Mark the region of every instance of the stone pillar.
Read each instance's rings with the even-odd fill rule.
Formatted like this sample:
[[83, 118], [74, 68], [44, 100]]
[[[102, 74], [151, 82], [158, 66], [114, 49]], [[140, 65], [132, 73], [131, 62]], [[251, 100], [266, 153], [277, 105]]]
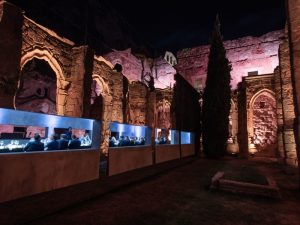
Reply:
[[[295, 105], [296, 109], [295, 110], [296, 116], [294, 128], [295, 127], [297, 132], [296, 136], [297, 150], [298, 161], [300, 157], [300, 99], [300, 0], [286, 0], [287, 11], [288, 21], [288, 28], [290, 45], [291, 65], [292, 70], [291, 71], [293, 83], [293, 92], [295, 96]], [[300, 173], [300, 166], [299, 171]]]
[[111, 120], [116, 122], [123, 123], [126, 111], [124, 111], [124, 107], [125, 103], [124, 102], [124, 98], [126, 98], [126, 94], [124, 94], [124, 87], [123, 83], [125, 78], [122, 73], [118, 72], [112, 72], [115, 73], [111, 76], [113, 83], [111, 87], [112, 91], [112, 93], [111, 93], [113, 98], [112, 101], [112, 105]]
[[9, 3], [4, 1], [0, 1], [0, 107], [7, 108], [14, 108], [14, 96], [16, 92], [17, 88], [20, 70], [21, 53], [22, 43], [22, 36], [23, 14], [22, 10], [13, 5]]
[[156, 106], [156, 92], [154, 91], [148, 93], [147, 110], [147, 114], [146, 123], [150, 128], [151, 126], [151, 140], [152, 148], [153, 164], [155, 164], [156, 154], [155, 149], [155, 124]]
[[293, 125], [295, 118], [295, 114], [294, 99], [292, 83], [291, 74], [290, 53], [289, 42], [286, 38], [280, 46], [279, 51], [280, 72], [281, 88], [282, 107], [283, 121], [283, 128], [282, 126], [283, 133], [284, 151], [285, 161], [287, 165], [292, 166], [297, 166], [297, 156], [296, 149], [295, 136], [294, 132]]
[[285, 154], [285, 149], [283, 137], [283, 118], [282, 99], [282, 87], [280, 73], [279, 67], [277, 67], [274, 71], [274, 72], [275, 92], [277, 109], [277, 129], [278, 149], [278, 157], [280, 162], [284, 162], [286, 157]]
[[112, 109], [112, 96], [108, 95], [103, 95], [103, 118], [101, 126], [101, 140], [100, 145], [101, 153], [102, 153], [107, 156], [108, 154], [109, 142], [110, 130], [109, 126], [110, 126], [111, 119], [112, 113], [111, 115]]
[[239, 153], [240, 157], [244, 158], [248, 158], [248, 144], [249, 146], [248, 137], [248, 131], [247, 126], [248, 128], [247, 119], [247, 108], [246, 89], [246, 83], [243, 79], [243, 82], [239, 84], [237, 100], [238, 104], [238, 134], [237, 134], [239, 146]]
[[89, 114], [89, 112], [91, 93], [92, 79], [93, 59], [94, 55], [92, 50], [86, 46], [81, 46], [79, 47], [74, 47], [72, 50], [73, 55], [72, 59], [72, 63], [71, 76], [67, 80], [70, 84], [67, 90], [67, 95], [65, 105], [65, 115], [69, 116], [80, 117], [85, 116], [86, 118]]

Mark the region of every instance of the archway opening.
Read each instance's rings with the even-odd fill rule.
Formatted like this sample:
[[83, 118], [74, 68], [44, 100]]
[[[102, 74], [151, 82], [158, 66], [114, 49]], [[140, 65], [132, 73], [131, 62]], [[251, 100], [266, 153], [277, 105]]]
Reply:
[[92, 86], [91, 89], [92, 89], [91, 96], [91, 101], [90, 114], [90, 118], [92, 118], [98, 120], [102, 120], [103, 118], [103, 98], [102, 94], [103, 92], [103, 88], [101, 85], [100, 86], [96, 80], [93, 80]]
[[253, 136], [250, 141], [254, 144], [257, 150], [257, 154], [264, 156], [273, 156], [275, 157], [277, 145], [277, 120], [276, 105], [276, 101], [273, 96], [268, 93], [263, 92], [258, 96], [254, 100], [252, 104], [252, 116], [253, 132]]
[[20, 82], [18, 90], [15, 99], [15, 105], [16, 109], [21, 110], [41, 113], [52, 114], [57, 114], [56, 103], [57, 77], [55, 73], [47, 61], [41, 59], [33, 58], [26, 63], [23, 67], [21, 71]]

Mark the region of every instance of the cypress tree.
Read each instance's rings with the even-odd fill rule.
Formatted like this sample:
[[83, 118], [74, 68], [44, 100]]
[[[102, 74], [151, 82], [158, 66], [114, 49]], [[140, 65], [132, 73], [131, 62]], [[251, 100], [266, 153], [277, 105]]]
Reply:
[[202, 132], [203, 146], [203, 150], [206, 157], [213, 158], [224, 156], [226, 152], [226, 145], [228, 138], [229, 132], [228, 128], [229, 124], [229, 114], [230, 110], [231, 88], [230, 83], [231, 77], [230, 73], [231, 69], [231, 65], [226, 57], [226, 51], [224, 47], [220, 30], [220, 24], [218, 15], [217, 14], [212, 34], [207, 73], [206, 86], [203, 95], [203, 115], [202, 120], [203, 128]]

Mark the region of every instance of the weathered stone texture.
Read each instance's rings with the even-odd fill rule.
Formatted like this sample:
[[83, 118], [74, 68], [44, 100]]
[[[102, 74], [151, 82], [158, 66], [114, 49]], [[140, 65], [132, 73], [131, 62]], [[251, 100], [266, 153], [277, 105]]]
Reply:
[[[93, 54], [91, 50], [86, 46], [77, 47], [72, 49], [72, 59], [71, 76], [66, 78], [66, 81], [70, 83], [69, 89], [66, 89], [67, 93], [65, 109], [65, 115], [79, 117], [83, 116], [83, 108], [89, 105], [90, 94], [92, 76], [91, 71], [92, 65], [88, 64], [93, 58]], [[83, 101], [86, 97], [88, 100]]]
[[[224, 46], [226, 50], [227, 59], [232, 63], [232, 69], [231, 73], [232, 79], [231, 84], [233, 89], [236, 89], [238, 82], [242, 81], [242, 77], [248, 75], [248, 72], [258, 71], [258, 74], [263, 74], [272, 73], [278, 64], [278, 48], [280, 43], [280, 39], [284, 33], [282, 30], [271, 32], [259, 37], [245, 37], [234, 40], [224, 41]], [[192, 86], [195, 86], [196, 80], [200, 80], [202, 86], [205, 86], [209, 49], [209, 45], [192, 48], [182, 50], [177, 53], [178, 61], [176, 68], [178, 72], [182, 74], [185, 79], [189, 81]]]
[[9, 108], [13, 108], [13, 101], [14, 95], [17, 89], [17, 85], [20, 69], [20, 65], [22, 42], [22, 32], [23, 14], [21, 10], [7, 2], [1, 1], [0, 4], [0, 107]]
[[[239, 123], [240, 127], [247, 127], [247, 129], [239, 129], [239, 133], [238, 138], [242, 148], [242, 155], [247, 156], [251, 147], [251, 151], [261, 151], [261, 156], [276, 157], [277, 151], [277, 113], [275, 97], [272, 90], [274, 90], [275, 86], [274, 77], [273, 73], [268, 75], [249, 76], [244, 78], [239, 90], [240, 93], [239, 98]], [[246, 116], [247, 120], [244, 120]]]
[[156, 93], [156, 121], [155, 123], [156, 127], [163, 129], [170, 129], [172, 125], [171, 105], [171, 104], [173, 101], [173, 90], [171, 89], [166, 89], [162, 90], [157, 90]]
[[148, 93], [148, 89], [143, 83], [139, 82], [133, 82], [129, 84], [129, 99], [128, 103], [129, 109], [129, 121], [127, 121], [131, 124], [140, 125], [145, 125], [147, 116], [146, 114], [147, 110], [146, 108], [147, 106]]
[[110, 61], [113, 65], [118, 64], [122, 65], [122, 73], [127, 77], [129, 81], [143, 81], [143, 78], [149, 76], [149, 75], [153, 76], [156, 88], [165, 88], [173, 86], [175, 82], [174, 77], [176, 70], [169, 64], [167, 62], [163, 57], [159, 57], [154, 59], [149, 58], [145, 58], [143, 55], [138, 57], [132, 54], [131, 49], [128, 49], [124, 51], [114, 51], [104, 55], [104, 59], [105, 58]]
[[296, 113], [295, 127], [297, 127], [298, 135], [295, 137], [297, 145], [297, 157], [299, 161], [300, 155], [300, 138], [299, 133], [300, 127], [300, 71], [300, 0], [286, 0], [287, 11], [288, 19], [288, 30], [289, 38], [291, 49], [290, 48], [291, 62], [292, 73], [293, 81], [293, 85], [296, 103], [295, 106], [296, 108], [297, 106]]
[[52, 31], [37, 24], [28, 18], [24, 17], [23, 30], [22, 50], [21, 67], [25, 66], [25, 63], [34, 58], [45, 59], [53, 69], [56, 74], [57, 78], [57, 114], [59, 115], [74, 114], [70, 112], [76, 108], [74, 108], [75, 102], [71, 102], [67, 109], [68, 113], [67, 114], [65, 109], [68, 95], [69, 97], [68, 91], [71, 85], [70, 81], [65, 80], [67, 79], [71, 80], [72, 56], [72, 48], [74, 44], [71, 41], [58, 37], [55, 32]]
[[55, 32], [48, 29], [38, 24], [24, 16], [23, 32], [22, 57], [28, 53], [36, 49], [45, 50], [50, 53], [53, 58], [57, 61], [63, 72], [63, 74], [66, 78], [71, 76], [72, 58], [72, 48], [74, 45], [74, 43], [66, 39], [59, 37]]
[[111, 62], [114, 65], [118, 64], [122, 65], [122, 73], [127, 77], [129, 81], [136, 81], [141, 80], [142, 72], [142, 67], [141, 60], [132, 54], [131, 53], [131, 49], [126, 49], [128, 50], [121, 51], [117, 51], [111, 52], [105, 55], [104, 54], [104, 58]]
[[[279, 129], [282, 131], [284, 146], [283, 145], [285, 163], [295, 162], [297, 158], [295, 160], [291, 159], [292, 158], [287, 159], [288, 155], [290, 158], [293, 154], [296, 158], [296, 151], [295, 138], [294, 134], [293, 127], [295, 116], [294, 100], [292, 82], [291, 76], [290, 57], [289, 42], [287, 38], [285, 37], [279, 49], [280, 76], [280, 98], [278, 98], [278, 102], [282, 105], [282, 118], [283, 116], [282, 124], [282, 128]], [[289, 166], [296, 166], [293, 164]], [[279, 153], [281, 150], [279, 148]]]

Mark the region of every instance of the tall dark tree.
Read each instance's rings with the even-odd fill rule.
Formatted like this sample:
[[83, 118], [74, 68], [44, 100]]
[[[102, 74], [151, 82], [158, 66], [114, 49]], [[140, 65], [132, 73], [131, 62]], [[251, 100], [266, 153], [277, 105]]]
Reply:
[[230, 73], [231, 69], [231, 65], [226, 57], [226, 51], [224, 47], [220, 30], [220, 24], [218, 15], [217, 15], [212, 34], [208, 65], [206, 85], [203, 96], [203, 128], [202, 132], [203, 144], [203, 150], [205, 155], [210, 158], [221, 157], [226, 153], [226, 145], [229, 134], [228, 124], [229, 125], [230, 102], [231, 94], [231, 88], [230, 83], [231, 77]]

